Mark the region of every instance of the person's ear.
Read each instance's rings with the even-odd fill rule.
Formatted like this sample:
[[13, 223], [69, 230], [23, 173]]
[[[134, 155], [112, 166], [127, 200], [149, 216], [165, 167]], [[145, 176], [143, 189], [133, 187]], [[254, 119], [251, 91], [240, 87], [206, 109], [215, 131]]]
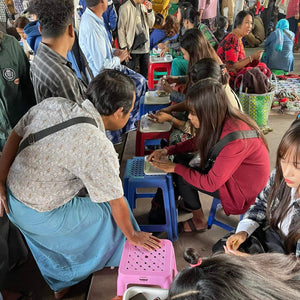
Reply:
[[74, 38], [75, 35], [73, 26], [74, 25], [70, 24], [68, 26], [68, 33], [70, 37]]
[[113, 114], [116, 120], [121, 119], [123, 116], [123, 107], [121, 107], [117, 109], [114, 113], [115, 114]]

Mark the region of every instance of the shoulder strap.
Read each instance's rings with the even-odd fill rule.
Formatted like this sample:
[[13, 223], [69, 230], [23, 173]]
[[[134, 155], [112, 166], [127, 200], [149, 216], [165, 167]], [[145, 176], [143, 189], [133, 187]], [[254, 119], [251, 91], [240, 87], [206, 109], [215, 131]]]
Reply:
[[207, 172], [211, 169], [214, 164], [217, 157], [221, 151], [228, 143], [237, 139], [247, 139], [260, 137], [257, 131], [253, 130], [246, 130], [244, 131], [238, 131], [232, 132], [228, 134], [216, 143], [210, 151], [209, 154], [209, 158], [206, 163], [205, 167], [205, 171]]
[[84, 64], [88, 72], [91, 79], [91, 81], [94, 77], [94, 76], [87, 60], [86, 57], [80, 47], [79, 45], [79, 50], [80, 54], [84, 61]]
[[168, 37], [165, 35], [163, 35], [165, 36], [158, 41], [152, 46], [152, 49], [158, 45], [160, 43]]
[[28, 146], [33, 144], [49, 135], [66, 128], [79, 123], [88, 123], [93, 125], [97, 127], [97, 123], [96, 122], [93, 118], [85, 117], [77, 117], [72, 119], [71, 119], [47, 128], [35, 133], [30, 134], [23, 140], [19, 146], [18, 152], [16, 153], [18, 154], [24, 149]]

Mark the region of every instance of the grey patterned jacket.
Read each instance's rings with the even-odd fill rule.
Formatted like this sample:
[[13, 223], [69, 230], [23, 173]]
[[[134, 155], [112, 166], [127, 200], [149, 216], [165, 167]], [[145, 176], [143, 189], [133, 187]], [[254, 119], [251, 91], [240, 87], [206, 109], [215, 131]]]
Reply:
[[[249, 209], [245, 214], [243, 220], [250, 219], [258, 223], [259, 225], [264, 227], [268, 225], [267, 217], [266, 213], [267, 207], [267, 201], [271, 188], [274, 183], [275, 177], [275, 170], [273, 170], [266, 186], [263, 190], [257, 197], [255, 202]], [[300, 222], [300, 197], [293, 203], [295, 211], [293, 215], [291, 223], [296, 222], [296, 223]], [[277, 197], [273, 202], [271, 206], [270, 212], [271, 214], [278, 206], [280, 201]], [[296, 246], [296, 256], [300, 258], [300, 239], [299, 239]]]

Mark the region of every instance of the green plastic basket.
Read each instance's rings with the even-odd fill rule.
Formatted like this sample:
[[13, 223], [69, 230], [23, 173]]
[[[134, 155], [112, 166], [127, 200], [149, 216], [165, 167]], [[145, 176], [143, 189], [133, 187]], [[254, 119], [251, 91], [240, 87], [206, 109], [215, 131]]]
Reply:
[[[243, 112], [247, 114], [256, 122], [258, 126], [262, 128], [267, 127], [268, 123], [268, 119], [276, 89], [271, 92], [262, 94], [250, 94], [242, 92], [243, 85], [241, 80], [241, 83], [239, 93], [239, 97], [243, 110]], [[276, 78], [275, 75], [275, 82], [277, 86]]]

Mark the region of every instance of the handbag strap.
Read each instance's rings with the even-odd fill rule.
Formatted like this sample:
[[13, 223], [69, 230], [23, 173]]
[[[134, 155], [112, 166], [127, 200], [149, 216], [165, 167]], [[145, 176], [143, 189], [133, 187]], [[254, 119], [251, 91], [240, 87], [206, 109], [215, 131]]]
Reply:
[[94, 77], [94, 76], [87, 60], [86, 57], [80, 47], [79, 45], [79, 48], [80, 54], [84, 61], [84, 64], [89, 74], [91, 79], [95, 78]]
[[158, 41], [152, 46], [152, 49], [158, 45], [160, 43], [168, 37], [165, 35], [163, 35], [165, 36]]
[[237, 139], [246, 139], [255, 138], [259, 137], [259, 133], [257, 131], [253, 130], [247, 130], [243, 131], [238, 131], [232, 132], [228, 134], [216, 143], [212, 148], [209, 153], [209, 158], [206, 163], [205, 167], [205, 171], [207, 171], [211, 169], [214, 164], [216, 159], [220, 152], [228, 143]]
[[29, 134], [21, 143], [18, 150], [17, 154], [18, 154], [24, 149], [28, 146], [31, 145], [47, 136], [66, 128], [80, 123], [88, 123], [93, 125], [97, 127], [97, 123], [96, 122], [93, 118], [85, 117], [76, 117], [55, 125], [42, 130], [38, 132]]

